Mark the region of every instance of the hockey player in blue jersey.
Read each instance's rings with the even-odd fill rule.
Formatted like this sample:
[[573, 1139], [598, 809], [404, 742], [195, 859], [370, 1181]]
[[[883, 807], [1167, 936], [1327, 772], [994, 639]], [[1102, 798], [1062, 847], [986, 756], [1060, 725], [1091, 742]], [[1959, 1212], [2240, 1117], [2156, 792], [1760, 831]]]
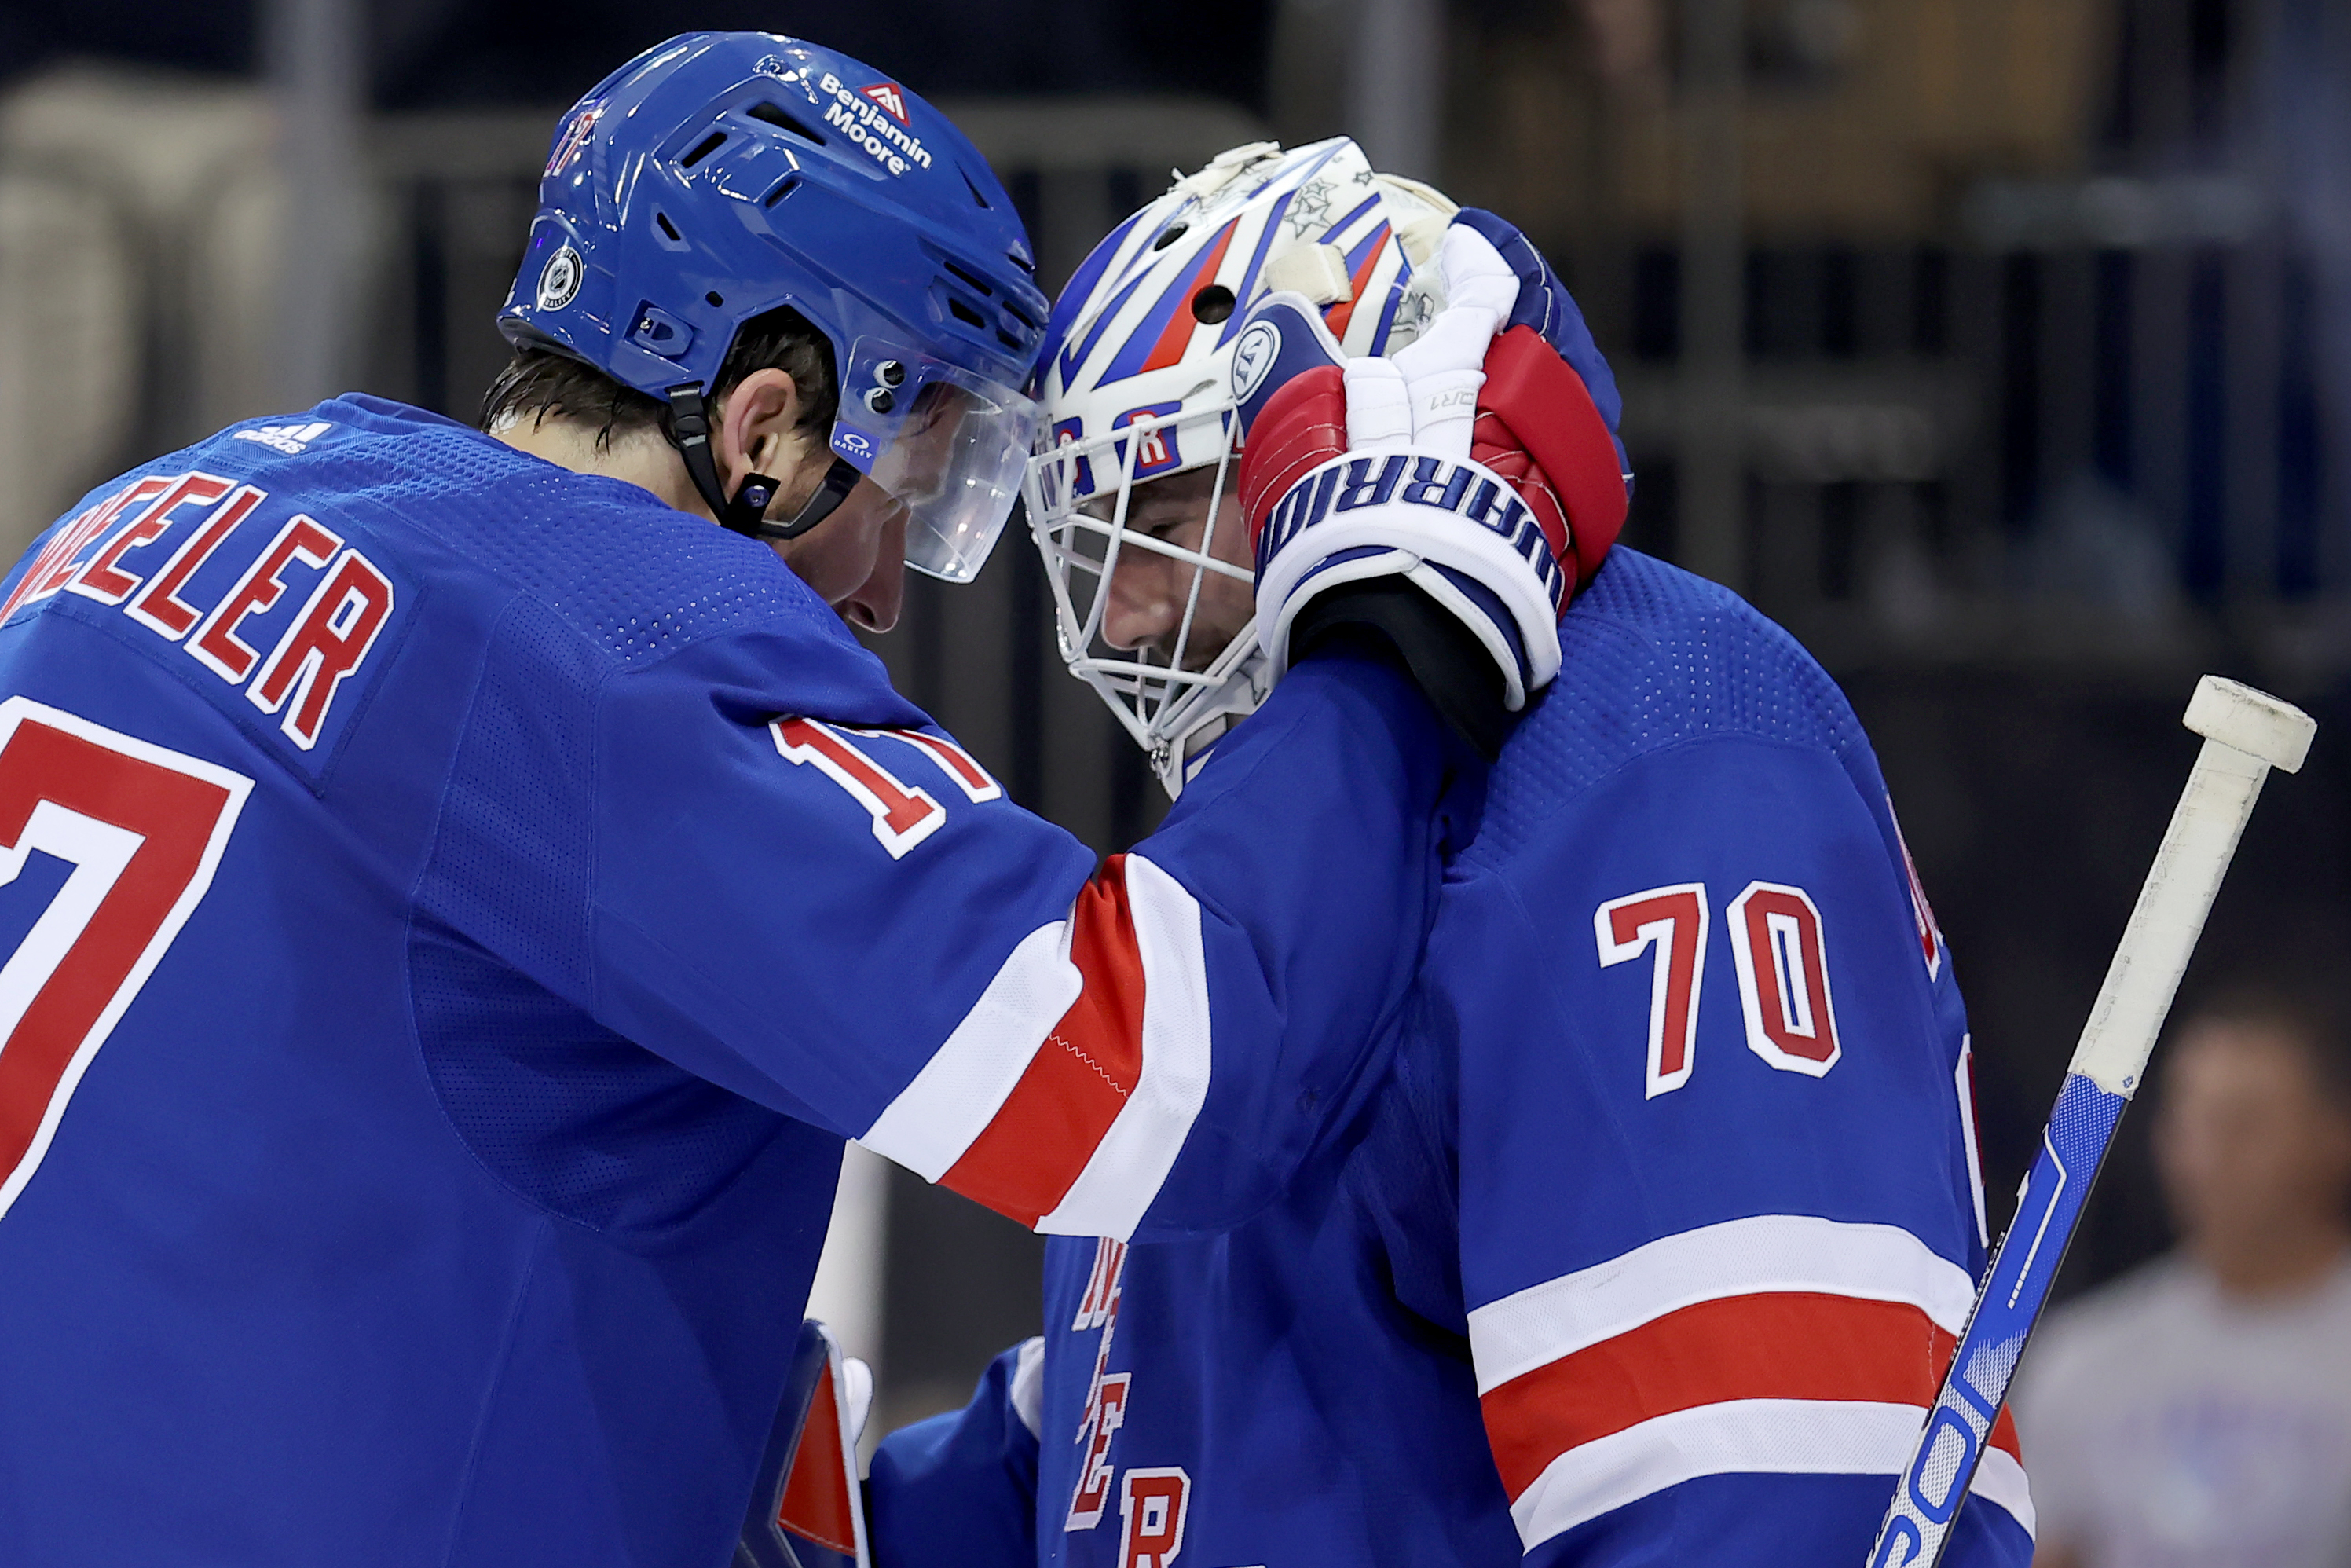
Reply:
[[[1315, 368], [1343, 354], [1407, 357], [1442, 323], [1468, 227], [1512, 273], [1517, 290], [1477, 397], [1475, 452], [1571, 536], [1570, 568], [1590, 580], [1559, 625], [1574, 684], [1553, 688], [1502, 747], [1476, 841], [1454, 859], [1416, 994], [1379, 1049], [1386, 1077], [1340, 1140], [1248, 1224], [1202, 1239], [1050, 1241], [1043, 1337], [998, 1358], [968, 1407], [885, 1438], [870, 1481], [878, 1563], [1134, 1568], [1457, 1563], [1829, 1565], [1863, 1563], [1985, 1262], [1961, 1001], [1867, 743], [1837, 688], [1795, 643], [1728, 592], [1612, 542], [1624, 507], [1613, 378], [1557, 278], [1508, 225], [1374, 171], [1349, 142], [1237, 149], [1107, 237], [1057, 305], [1041, 388], [1061, 446], [1036, 460], [1030, 506], [1075, 673], [1102, 691], [1173, 793], [1251, 727], [1230, 727], [1264, 700], [1280, 606], [1252, 600], [1250, 548], [1316, 499], [1316, 470], [1267, 445], [1264, 422], [1297, 403], [1280, 381], [1322, 375], [1323, 426], [1353, 425], [1364, 377]], [[2030, 1560], [2031, 1502], [2005, 1419], [1947, 1562], [1984, 1568]], [[1240, 326], [1178, 358], [1151, 346], [1146, 301], [1219, 288]]]
[[1481, 695], [1556, 666], [1556, 635], [1513, 648], [1492, 619], [1558, 580], [1555, 556], [1480, 555], [1448, 598], [1406, 581], [1410, 562], [1486, 529], [1443, 506], [1386, 512], [1396, 570], [1317, 577], [1319, 534], [1277, 554], [1294, 666], [1157, 835], [1110, 866], [1012, 804], [986, 770], [899, 696], [841, 620], [891, 621], [901, 561], [955, 580], [975, 571], [1008, 511], [1034, 417], [1022, 393], [1045, 324], [1020, 227], [987, 165], [926, 103], [867, 67], [797, 40], [738, 33], [674, 39], [601, 83], [559, 125], [504, 329], [518, 348], [484, 432], [362, 395], [235, 427], [102, 486], [0, 583], [0, 1563], [413, 1568], [721, 1564], [777, 1514], [782, 1484], [762, 1459], [793, 1385], [794, 1340], [846, 1135], [1048, 1232], [1165, 1238], [1215, 1229], [1265, 1206], [1363, 1093], [1368, 1049], [1404, 998], [1434, 904], [1447, 791], [1482, 777], [1420, 685], [1480, 734]]

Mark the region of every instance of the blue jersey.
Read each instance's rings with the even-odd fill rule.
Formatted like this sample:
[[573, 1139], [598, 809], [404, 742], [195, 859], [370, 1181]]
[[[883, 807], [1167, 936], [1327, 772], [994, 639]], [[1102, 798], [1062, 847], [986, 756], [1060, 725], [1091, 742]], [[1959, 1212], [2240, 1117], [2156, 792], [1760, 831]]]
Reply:
[[[1801, 1568], [1863, 1561], [1967, 1313], [1986, 1255], [1971, 1128], [1964, 1015], [1944, 945], [1910, 870], [1876, 762], [1842, 694], [1793, 642], [1726, 591], [1620, 549], [1562, 622], [1563, 676], [1504, 747], [1475, 842], [1452, 863], [1423, 970], [1376, 1097], [1280, 1201], [1229, 1234], [1182, 1242], [1051, 1242], [1032, 1437], [1008, 1361], [967, 1409], [887, 1439], [873, 1469], [877, 1552], [887, 1568], [927, 1561], [935, 1530], [968, 1521], [963, 1562], [1158, 1568], [1178, 1553], [1198, 1564], [1696, 1563]], [[2032, 1505], [2005, 1421], [1947, 1562], [1984, 1568], [2028, 1563]]]
[[437, 417], [358, 396], [228, 432], [104, 486], [0, 584], [0, 1562], [272, 1565], [724, 1564], [755, 1489], [848, 1135], [1045, 1230], [1171, 1237], [1215, 1229], [1263, 1207], [1360, 1100], [1365, 1047], [1401, 1007], [1438, 891], [1434, 806], [1449, 767], [1444, 731], [1399, 674], [1371, 662], [1313, 660], [1283, 683], [1269, 716], [1140, 852], [1109, 864], [1008, 801], [987, 771], [892, 691], [877, 661], [769, 550], [612, 480], [569, 473]]

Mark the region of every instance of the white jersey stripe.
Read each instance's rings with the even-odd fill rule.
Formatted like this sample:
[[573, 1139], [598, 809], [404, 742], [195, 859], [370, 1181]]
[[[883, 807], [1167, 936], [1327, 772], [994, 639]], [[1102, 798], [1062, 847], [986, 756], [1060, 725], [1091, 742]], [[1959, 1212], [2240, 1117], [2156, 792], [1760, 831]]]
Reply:
[[1066, 919], [1035, 929], [1016, 946], [977, 1002], [944, 1043], [858, 1141], [935, 1184], [989, 1124], [1028, 1068], [1046, 1038], [1081, 994], [1082, 977], [1069, 956], [1071, 924]]
[[[1927, 1413], [1924, 1406], [1844, 1401], [1742, 1400], [1699, 1406], [1658, 1416], [1564, 1452], [1522, 1493], [1510, 1510], [1526, 1548], [1667, 1488], [1706, 1476], [1723, 1474], [1851, 1474], [1885, 1476], [1890, 1485], [1909, 1453]], [[1970, 1490], [1977, 1500], [2003, 1509], [2031, 1535], [2036, 1521], [2023, 1469], [2007, 1451], [1988, 1448]]]
[[1975, 1289], [1968, 1273], [1898, 1227], [1834, 1221], [1815, 1217], [1774, 1215], [1728, 1221], [1658, 1239], [1609, 1261], [1525, 1289], [1469, 1312], [1469, 1333], [1480, 1396], [1538, 1367], [1634, 1329], [1667, 1313], [1699, 1302], [1755, 1294], [1808, 1292], [1911, 1304], [1954, 1335], [1963, 1330]]
[[1135, 1088], [1060, 1205], [1036, 1226], [1040, 1233], [1125, 1238], [1133, 1231], [1166, 1176], [1205, 1102], [1210, 1077], [1210, 1019], [1199, 905], [1176, 880], [1139, 854], [1130, 853], [1124, 862], [1126, 888], [1145, 981], [1141, 1070]]
[[[1123, 861], [1123, 881], [1144, 984], [1140, 1065], [1134, 1087], [1054, 1209], [1038, 1222], [1041, 1232], [1125, 1238], [1155, 1197], [1205, 1103], [1211, 1071], [1210, 1018], [1199, 905], [1173, 877], [1139, 854]], [[1086, 979], [1071, 956], [1071, 926], [1066, 919], [1038, 928], [1015, 948], [968, 1015], [858, 1141], [936, 1183], [988, 1128], [1081, 991]]]

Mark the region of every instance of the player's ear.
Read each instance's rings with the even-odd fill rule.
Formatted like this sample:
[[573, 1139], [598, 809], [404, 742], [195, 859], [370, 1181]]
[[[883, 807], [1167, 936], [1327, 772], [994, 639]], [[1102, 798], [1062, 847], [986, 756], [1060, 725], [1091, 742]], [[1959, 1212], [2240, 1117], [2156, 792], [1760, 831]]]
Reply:
[[810, 443], [798, 425], [805, 405], [794, 378], [782, 369], [765, 368], [750, 373], [724, 395], [717, 421], [716, 455], [725, 488], [731, 495], [747, 473], [760, 473], [778, 481], [779, 493], [790, 495]]

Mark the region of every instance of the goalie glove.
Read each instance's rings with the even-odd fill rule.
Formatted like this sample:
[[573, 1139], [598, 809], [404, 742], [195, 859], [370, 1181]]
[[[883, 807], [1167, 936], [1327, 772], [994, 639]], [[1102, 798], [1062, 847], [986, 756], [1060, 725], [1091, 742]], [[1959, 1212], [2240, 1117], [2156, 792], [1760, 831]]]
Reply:
[[[1483, 234], [1458, 224], [1446, 235], [1442, 258], [1448, 307], [1411, 346], [1391, 359], [1345, 360], [1311, 304], [1295, 294], [1270, 294], [1253, 309], [1236, 346], [1233, 385], [1246, 435], [1239, 487], [1256, 555], [1258, 635], [1277, 676], [1289, 664], [1300, 628], [1327, 622], [1346, 597], [1384, 607], [1360, 618], [1385, 632], [1396, 612], [1393, 593], [1364, 599], [1365, 584], [1406, 585], [1458, 632], [1447, 637], [1490, 671], [1494, 720], [1519, 710], [1559, 669], [1557, 620], [1585, 566], [1574, 556], [1564, 507], [1548, 486], [1531, 507], [1504, 473], [1472, 456], [1473, 443], [1504, 464], [1526, 456], [1506, 423], [1481, 430], [1479, 398], [1496, 334], [1518, 303], [1520, 278]], [[1490, 750], [1494, 724], [1463, 713], [1426, 665], [1429, 639], [1421, 637], [1422, 657], [1395, 637], [1423, 686], [1464, 732]], [[1513, 334], [1574, 382], [1551, 347], [1531, 329]], [[1512, 363], [1515, 386], [1529, 377], [1524, 351]], [[1611, 444], [1605, 476], [1621, 490]], [[1518, 477], [1541, 476], [1530, 458]]]
[[1511, 482], [1547, 529], [1562, 528], [1576, 568], [1576, 589], [1590, 583], [1623, 528], [1634, 481], [1622, 443], [1614, 434], [1623, 406], [1614, 376], [1571, 295], [1539, 252], [1515, 227], [1489, 212], [1464, 207], [1453, 219], [1454, 225], [1473, 228], [1491, 244], [1520, 281], [1516, 301], [1484, 363], [1488, 378], [1479, 396], [1472, 456]]

